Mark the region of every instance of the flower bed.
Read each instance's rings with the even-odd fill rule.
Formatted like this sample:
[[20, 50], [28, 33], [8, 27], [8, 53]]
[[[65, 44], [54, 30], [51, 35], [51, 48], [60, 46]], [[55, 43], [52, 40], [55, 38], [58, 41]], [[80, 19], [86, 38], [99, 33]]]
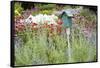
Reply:
[[[72, 28], [70, 36], [71, 52], [71, 61], [69, 62], [68, 53], [68, 41], [66, 37], [67, 37], [66, 33], [62, 26], [63, 22], [57, 16], [51, 15], [39, 15], [35, 16], [30, 16], [26, 19], [24, 19], [21, 17], [15, 20], [15, 29], [16, 35], [20, 40], [19, 42], [15, 40], [15, 42], [20, 43], [17, 47], [15, 43], [15, 64], [18, 65], [32, 65], [45, 64], [49, 64], [64, 63], [80, 62], [96, 61], [96, 46], [87, 41], [84, 35], [85, 34], [80, 33], [80, 30], [76, 27]], [[46, 18], [46, 19], [43, 18], [47, 17]]]

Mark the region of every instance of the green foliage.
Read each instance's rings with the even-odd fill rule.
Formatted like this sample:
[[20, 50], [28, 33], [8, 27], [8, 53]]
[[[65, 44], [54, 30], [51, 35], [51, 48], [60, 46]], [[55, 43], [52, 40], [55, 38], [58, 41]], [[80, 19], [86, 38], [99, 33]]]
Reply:
[[[84, 36], [81, 32], [80, 34], [80, 29], [79, 32], [75, 32], [77, 33], [72, 32], [72, 54], [73, 62], [86, 62], [91, 61], [95, 61], [97, 60], [93, 58], [96, 56], [96, 45], [91, 44]], [[74, 30], [76, 31], [79, 29]]]
[[23, 10], [22, 6], [21, 8], [21, 3], [17, 2], [14, 4], [14, 8], [15, 12], [14, 10], [15, 16], [20, 16]]
[[35, 4], [35, 6], [39, 8], [41, 10], [46, 10], [55, 9], [53, 8], [57, 5], [53, 4]]
[[53, 11], [51, 10], [43, 10], [39, 13], [46, 14], [52, 14]]
[[96, 31], [97, 23], [97, 15], [92, 11], [88, 9], [84, 9], [80, 10], [80, 13], [75, 15], [74, 16], [73, 21], [76, 23], [81, 27], [88, 28], [94, 31], [95, 32]]
[[[49, 64], [64, 63], [69, 63], [68, 61], [69, 57], [68, 59], [68, 54], [67, 49], [68, 51], [67, 43], [67, 39], [62, 37], [62, 35], [56, 35], [52, 37], [48, 37], [47, 32], [47, 30], [43, 29], [39, 29], [41, 30], [31, 32], [26, 30], [24, 34], [23, 32], [23, 35], [19, 37], [24, 41], [23, 45], [18, 48], [15, 49], [15, 62], [16, 66], [19, 65], [32, 65], [45, 64]], [[81, 62], [96, 61], [96, 46], [95, 46], [88, 42], [87, 41], [83, 34], [78, 33], [80, 32], [80, 31], [76, 29], [75, 30], [76, 32], [73, 31], [71, 35], [72, 38], [70, 39], [71, 47], [72, 55], [71, 53], [72, 59], [71, 63], [72, 62]], [[23, 40], [26, 39], [25, 41]], [[77, 36], [78, 35], [80, 36]]]
[[80, 15], [85, 17], [88, 21], [95, 21], [96, 23], [96, 17], [95, 13], [91, 11], [88, 9], [83, 9], [80, 14]]
[[38, 8], [39, 10], [35, 12], [32, 13], [32, 15], [35, 15], [39, 13], [44, 14], [52, 14], [52, 13], [56, 6], [55, 4], [35, 4], [35, 8]]

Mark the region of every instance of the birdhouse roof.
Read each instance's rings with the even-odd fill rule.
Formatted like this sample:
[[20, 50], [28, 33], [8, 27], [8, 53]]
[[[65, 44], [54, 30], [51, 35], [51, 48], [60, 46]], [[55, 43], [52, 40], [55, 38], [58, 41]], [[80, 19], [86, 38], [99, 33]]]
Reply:
[[63, 10], [61, 16], [65, 13], [68, 17], [73, 17], [73, 13], [72, 15], [71, 11], [67, 10]]
[[67, 14], [68, 17], [73, 17], [73, 14], [78, 14], [80, 9], [81, 8], [76, 8], [78, 9], [68, 9], [60, 11], [56, 11], [54, 14], [61, 17], [63, 14]]

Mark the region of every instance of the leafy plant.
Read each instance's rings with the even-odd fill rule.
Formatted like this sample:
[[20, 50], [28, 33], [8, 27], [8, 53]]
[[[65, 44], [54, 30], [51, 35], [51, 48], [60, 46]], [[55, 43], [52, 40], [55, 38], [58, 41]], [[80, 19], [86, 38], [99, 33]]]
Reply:
[[15, 16], [20, 16], [23, 10], [22, 6], [21, 8], [21, 3], [18, 2], [14, 4], [14, 8], [15, 12], [14, 10]]

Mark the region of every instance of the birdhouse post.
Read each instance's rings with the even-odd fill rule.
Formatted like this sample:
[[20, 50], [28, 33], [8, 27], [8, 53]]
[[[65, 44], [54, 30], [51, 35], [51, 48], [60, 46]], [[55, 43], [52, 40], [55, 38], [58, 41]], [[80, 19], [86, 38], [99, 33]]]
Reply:
[[70, 11], [63, 11], [61, 15], [61, 18], [63, 22], [63, 27], [66, 31], [67, 36], [68, 46], [67, 45], [68, 49], [67, 49], [69, 61], [70, 63], [72, 60], [71, 52], [72, 54], [71, 50], [70, 39], [70, 31], [72, 24], [72, 18], [73, 16]]

